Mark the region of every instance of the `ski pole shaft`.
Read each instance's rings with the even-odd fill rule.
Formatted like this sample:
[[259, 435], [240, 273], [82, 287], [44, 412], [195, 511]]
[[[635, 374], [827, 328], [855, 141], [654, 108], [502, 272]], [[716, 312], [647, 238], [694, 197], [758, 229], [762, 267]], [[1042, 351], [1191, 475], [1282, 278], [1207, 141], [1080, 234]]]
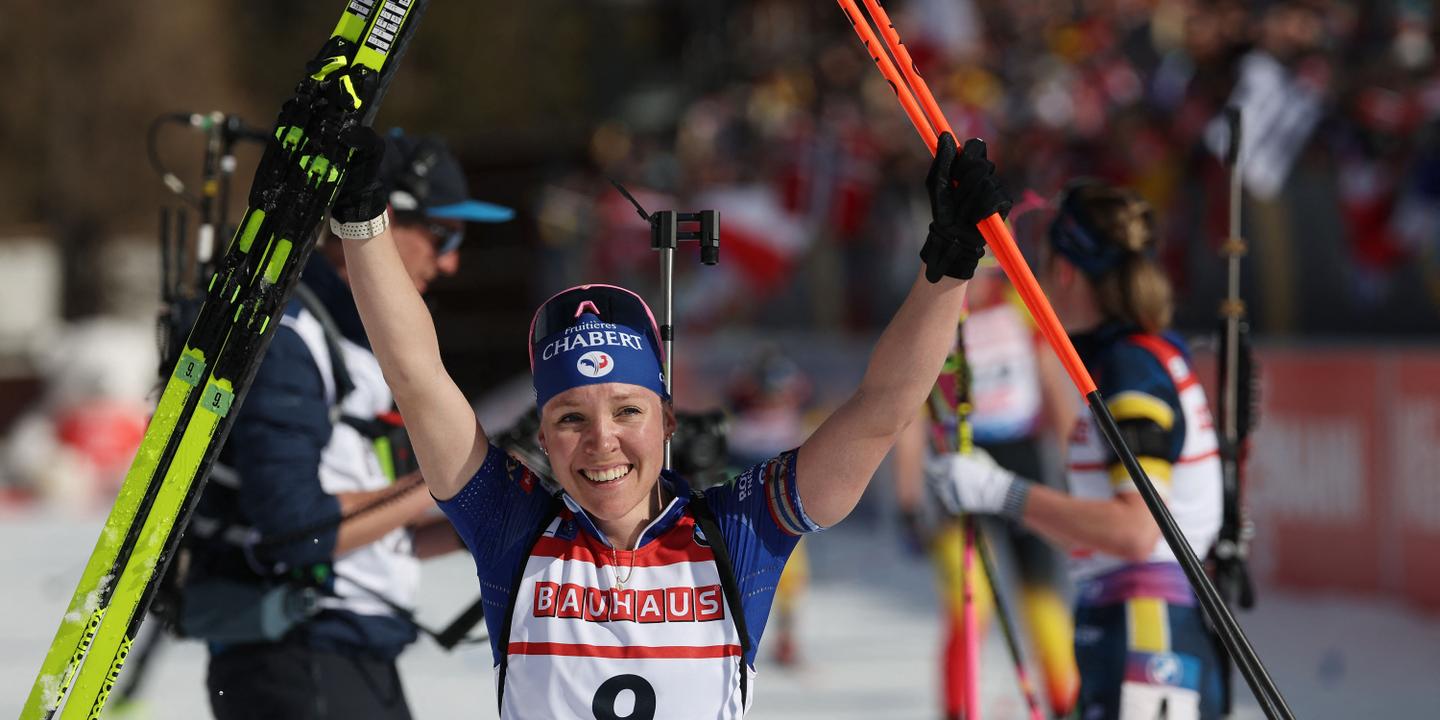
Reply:
[[1235, 619], [1221, 599], [1191, 547], [1128, 446], [1124, 442], [1102, 397], [1066, 333], [1062, 329], [1049, 302], [1022, 256], [1009, 231], [997, 213], [982, 221], [979, 227], [999, 262], [1082, 395], [1110, 445], [1119, 457], [1158, 525], [1167, 544], [1176, 555], [1210, 621], [1220, 634], [1228, 652], [1240, 668], [1267, 717], [1276, 720], [1294, 718], [1289, 708]]
[[1097, 391], [1095, 383], [1074, 348], [1013, 238], [1003, 219], [996, 213], [979, 222], [979, 228], [988, 245], [1021, 297], [1048, 343], [1056, 353], [1070, 378], [1083, 397]]
[[1227, 153], [1230, 174], [1228, 220], [1229, 235], [1224, 246], [1227, 262], [1227, 297], [1221, 311], [1225, 318], [1226, 352], [1223, 359], [1225, 372], [1222, 430], [1226, 442], [1233, 450], [1238, 442], [1238, 408], [1239, 324], [1245, 313], [1244, 305], [1239, 296], [1240, 276], [1240, 259], [1245, 250], [1241, 234], [1241, 166], [1239, 161], [1242, 127], [1241, 109], [1231, 106], [1225, 112], [1230, 131], [1230, 146]]
[[915, 99], [904, 79], [888, 56], [881, 48], [881, 44], [877, 37], [853, 0], [837, 0], [866, 49], [892, 88], [910, 120], [933, 153], [939, 140], [936, 132]]
[[967, 720], [980, 720], [978, 667], [980, 644], [977, 610], [974, 597], [975, 533], [976, 519], [969, 513], [961, 515], [962, 545], [962, 633], [964, 657], [964, 667], [962, 693], [962, 716]]
[[[964, 513], [961, 517], [962, 565], [962, 632], [964, 659], [962, 713], [965, 720], [980, 720], [979, 686], [980, 633], [974, 590], [975, 585], [976, 517]], [[957, 323], [954, 367], [956, 428], [954, 447], [959, 454], [970, 454], [974, 451], [973, 428], [969, 418], [973, 409], [971, 396], [970, 375], [964, 340], [964, 325], [968, 315], [968, 303], [964, 303]]]
[[[1187, 576], [1210, 622], [1217, 630], [1268, 718], [1272, 720], [1292, 719], [1293, 715], [1237, 622], [1224, 604], [1154, 486], [1123, 439], [1091, 376], [1083, 364], [1000, 215], [995, 213], [979, 222], [978, 227], [1002, 267], [1086, 402], [1108, 442], [1119, 457]], [[935, 151], [935, 131], [927, 122], [910, 92], [902, 90], [904, 80], [891, 61], [880, 52], [873, 32], [852, 0], [837, 0], [887, 81], [891, 83], [901, 104], [931, 151]], [[929, 92], [913, 86], [912, 92]]]
[[[937, 127], [942, 132], [949, 132], [950, 128], [928, 88], [915, 70], [912, 62], [908, 64], [909, 74], [920, 81], [912, 86], [881, 48], [881, 44], [853, 0], [837, 0], [882, 74], [892, 87], [907, 115], [933, 154], [937, 146]], [[983, 220], [979, 227], [987, 242], [1030, 309], [1045, 336], [1053, 347], [1060, 348], [1059, 338], [1068, 339], [1019, 251], [1004, 222], [997, 213]], [[1060, 359], [1083, 396], [1094, 390], [1094, 384], [1077, 355], [1060, 352]], [[893, 26], [877, 17], [888, 29], [887, 39], [908, 58]], [[922, 108], [915, 95], [925, 97], [924, 105], [934, 114], [933, 121]], [[1029, 282], [1019, 281], [1013, 276], [1020, 272]], [[874, 0], [867, 0], [867, 4], [879, 4]]]
[[[865, 6], [878, 27], [885, 46], [894, 59], [905, 79], [905, 83], [896, 87], [905, 87], [914, 88], [914, 94], [929, 123], [936, 133], [947, 132], [954, 133], [925, 81], [919, 74], [918, 69], [901, 40], [897, 30], [878, 0], [864, 0]], [[854, 0], [847, 0], [852, 6]]]
[[1241, 628], [1207, 576], [1199, 559], [1191, 548], [1154, 486], [1139, 464], [1138, 459], [1121, 437], [1117, 424], [1097, 390], [1087, 397], [1087, 402], [1102, 432], [1119, 457], [1187, 576], [1207, 617], [1222, 640], [1226, 649], [1245, 677], [1267, 718], [1293, 720], [1293, 715]]
[[988, 580], [996, 615], [1006, 644], [1014, 663], [1018, 684], [1029, 713], [1029, 720], [1044, 720], [1044, 715], [1028, 670], [1017, 626], [1012, 615], [1014, 605], [1010, 604], [998, 575], [996, 562], [992, 555], [985, 526], [977, 523], [975, 538], [976, 553], [981, 561], [981, 567]]

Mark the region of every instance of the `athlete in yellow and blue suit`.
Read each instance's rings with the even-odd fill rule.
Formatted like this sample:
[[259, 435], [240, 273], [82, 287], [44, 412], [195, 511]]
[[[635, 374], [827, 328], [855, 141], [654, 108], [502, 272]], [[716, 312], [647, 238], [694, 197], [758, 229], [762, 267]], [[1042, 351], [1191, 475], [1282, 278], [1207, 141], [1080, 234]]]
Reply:
[[[1076, 584], [1075, 653], [1081, 677], [1079, 716], [1087, 720], [1218, 719], [1221, 681], [1216, 656], [1191, 588], [1134, 485], [1086, 409], [1081, 411], [1068, 440], [1068, 494], [1037, 484], [1003, 468], [983, 453], [941, 457], [927, 471], [940, 498], [955, 509], [1006, 516], [1069, 549], [1071, 575]], [[1182, 341], [1166, 331], [1172, 309], [1169, 284], [1149, 256], [1155, 226], [1149, 205], [1131, 192], [1088, 181], [1069, 188], [1052, 227], [1041, 277], [1059, 318], [1095, 380], [1122, 435], [1159, 492], [1198, 557], [1207, 554], [1221, 523], [1221, 476], [1216, 437], [1204, 393], [1194, 376]]]

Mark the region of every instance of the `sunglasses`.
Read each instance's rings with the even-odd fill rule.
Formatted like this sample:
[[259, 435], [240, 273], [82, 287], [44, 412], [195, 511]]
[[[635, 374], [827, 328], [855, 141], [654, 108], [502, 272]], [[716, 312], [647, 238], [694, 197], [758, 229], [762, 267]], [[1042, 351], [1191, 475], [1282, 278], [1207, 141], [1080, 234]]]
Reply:
[[578, 286], [556, 294], [542, 304], [533, 317], [529, 333], [530, 365], [534, 371], [534, 350], [536, 342], [569, 328], [582, 313], [589, 312], [597, 315], [602, 322], [617, 324], [647, 333], [651, 347], [663, 356], [658, 325], [651, 311], [639, 295], [618, 286], [595, 284]]
[[458, 250], [464, 238], [464, 226], [453, 226], [431, 220], [423, 215], [408, 213], [396, 213], [396, 223], [419, 229], [427, 233], [436, 240], [438, 255], [444, 255]]

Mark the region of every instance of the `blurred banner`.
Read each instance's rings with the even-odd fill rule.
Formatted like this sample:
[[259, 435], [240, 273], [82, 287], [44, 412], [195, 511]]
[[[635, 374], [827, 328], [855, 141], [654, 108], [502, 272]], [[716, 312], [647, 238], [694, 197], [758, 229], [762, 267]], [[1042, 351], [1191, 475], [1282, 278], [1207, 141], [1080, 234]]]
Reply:
[[[1272, 348], [1256, 350], [1261, 374], [1259, 423], [1252, 440], [1248, 470], [1248, 504], [1256, 529], [1254, 568], [1261, 583], [1303, 590], [1331, 590], [1396, 596], [1429, 610], [1440, 610], [1440, 349], [1338, 348]], [[1199, 357], [1196, 364], [1213, 391], [1213, 358]]]

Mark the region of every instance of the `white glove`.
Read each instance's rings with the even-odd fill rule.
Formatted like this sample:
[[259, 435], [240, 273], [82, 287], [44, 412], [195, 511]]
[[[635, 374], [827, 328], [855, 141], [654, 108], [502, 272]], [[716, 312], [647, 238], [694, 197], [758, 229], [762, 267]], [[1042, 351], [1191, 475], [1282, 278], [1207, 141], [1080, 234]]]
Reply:
[[999, 466], [988, 453], [976, 447], [970, 454], [945, 454], [933, 457], [927, 463], [927, 480], [943, 505], [952, 513], [999, 514], [1017, 521], [1021, 519], [1029, 492], [1030, 482]]

